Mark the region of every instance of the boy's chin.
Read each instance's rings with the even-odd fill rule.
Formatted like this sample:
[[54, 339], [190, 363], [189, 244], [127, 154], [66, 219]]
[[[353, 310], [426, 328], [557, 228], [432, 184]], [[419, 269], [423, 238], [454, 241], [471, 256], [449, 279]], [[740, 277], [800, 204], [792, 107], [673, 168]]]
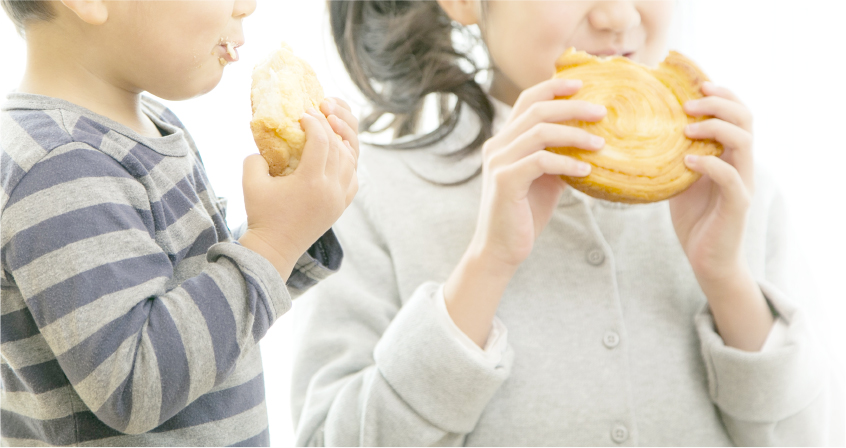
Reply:
[[222, 78], [222, 71], [219, 75], [207, 78], [201, 81], [197, 79], [193, 82], [181, 84], [175, 83], [176, 85], [161, 86], [153, 89], [148, 89], [147, 92], [159, 98], [170, 101], [180, 101], [198, 97], [210, 92], [218, 85]]

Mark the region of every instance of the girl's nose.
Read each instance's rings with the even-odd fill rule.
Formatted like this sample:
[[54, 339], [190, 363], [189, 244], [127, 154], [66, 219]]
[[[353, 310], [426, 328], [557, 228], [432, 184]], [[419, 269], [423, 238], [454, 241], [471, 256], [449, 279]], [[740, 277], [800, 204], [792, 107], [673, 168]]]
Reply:
[[597, 2], [589, 14], [588, 18], [591, 25], [598, 30], [611, 31], [617, 33], [623, 33], [641, 24], [641, 17], [633, 2], [629, 1], [610, 1], [602, 0]]

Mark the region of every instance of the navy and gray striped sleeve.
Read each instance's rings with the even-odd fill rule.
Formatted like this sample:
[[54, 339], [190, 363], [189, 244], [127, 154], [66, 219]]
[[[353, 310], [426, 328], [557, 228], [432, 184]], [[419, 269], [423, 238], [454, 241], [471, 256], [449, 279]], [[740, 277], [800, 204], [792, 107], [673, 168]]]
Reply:
[[[152, 203], [144, 186], [111, 157], [78, 142], [55, 152], [28, 170], [10, 196], [2, 215], [2, 252], [4, 269], [10, 273], [25, 299], [34, 328], [22, 330], [20, 334], [42, 333], [67, 380], [55, 375], [43, 375], [43, 380], [69, 381], [85, 403], [102, 421], [120, 432], [138, 434], [154, 429], [230, 375], [240, 355], [256, 345], [271, 324], [290, 307], [290, 294], [272, 265], [255, 253], [235, 243], [216, 243], [206, 252], [201, 273], [191, 278], [175, 279], [172, 255], [165, 252], [159, 242], [169, 236], [169, 229], [156, 228]], [[177, 231], [201, 234], [209, 229], [201, 226], [180, 227]], [[73, 159], [72, 168], [63, 162]]]

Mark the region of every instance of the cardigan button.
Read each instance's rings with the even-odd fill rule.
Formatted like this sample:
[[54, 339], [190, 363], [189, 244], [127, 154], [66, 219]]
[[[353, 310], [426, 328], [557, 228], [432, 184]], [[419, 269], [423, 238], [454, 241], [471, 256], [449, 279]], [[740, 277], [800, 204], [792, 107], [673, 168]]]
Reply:
[[620, 343], [620, 337], [616, 332], [610, 331], [604, 334], [603, 343], [608, 349], [613, 349]]
[[625, 426], [620, 424], [615, 426], [612, 430], [611, 433], [612, 440], [617, 443], [620, 444], [626, 441], [628, 437], [628, 431]]
[[604, 261], [605, 257], [604, 253], [599, 249], [594, 249], [589, 251], [586, 255], [586, 259], [588, 263], [592, 265], [597, 266], [601, 265]]

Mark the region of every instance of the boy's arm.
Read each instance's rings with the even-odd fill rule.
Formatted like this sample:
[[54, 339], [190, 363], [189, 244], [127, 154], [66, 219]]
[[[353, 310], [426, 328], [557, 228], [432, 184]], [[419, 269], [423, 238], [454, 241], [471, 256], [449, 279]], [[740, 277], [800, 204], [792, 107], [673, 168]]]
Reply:
[[[292, 299], [296, 299], [310, 288], [339, 269], [343, 256], [343, 250], [334, 232], [331, 228], [318, 239], [298, 260], [286, 284]], [[233, 237], [236, 241], [242, 237], [248, 228], [246, 221], [233, 231]]]
[[[174, 225], [182, 232], [193, 232], [198, 249], [188, 246], [175, 253], [165, 253], [157, 242], [170, 237], [168, 229], [155, 228], [154, 214], [163, 212], [142, 185], [110, 157], [89, 148], [77, 148], [49, 158], [32, 168], [12, 193], [2, 214], [3, 267], [23, 294], [35, 324], [54, 353], [63, 372], [86, 405], [106, 424], [124, 433], [142, 433], [155, 428], [229, 376], [241, 354], [253, 348], [272, 323], [290, 307], [290, 296], [275, 268], [259, 255], [235, 243], [215, 243], [207, 252], [200, 242], [215, 233], [211, 223], [192, 207]], [[179, 256], [183, 263], [202, 263], [202, 273], [190, 278], [175, 278], [174, 263]]]

